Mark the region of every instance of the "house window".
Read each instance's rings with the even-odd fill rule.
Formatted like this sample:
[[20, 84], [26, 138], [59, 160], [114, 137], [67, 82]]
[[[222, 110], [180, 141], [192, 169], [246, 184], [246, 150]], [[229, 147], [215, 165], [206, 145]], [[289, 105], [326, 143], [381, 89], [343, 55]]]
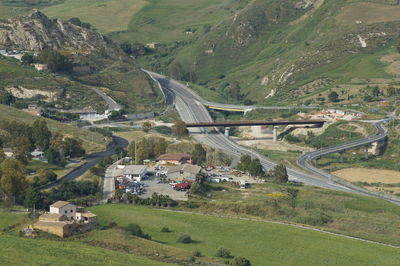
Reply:
[[71, 208], [70, 212], [72, 213], [73, 211]]
[[67, 214], [67, 210], [65, 210], [65, 214]]

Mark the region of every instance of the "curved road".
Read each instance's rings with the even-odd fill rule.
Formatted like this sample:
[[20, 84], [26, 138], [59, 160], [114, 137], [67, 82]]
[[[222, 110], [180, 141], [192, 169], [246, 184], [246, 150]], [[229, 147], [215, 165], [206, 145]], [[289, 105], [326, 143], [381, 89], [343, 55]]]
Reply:
[[128, 141], [120, 137], [113, 136], [113, 140], [107, 147], [106, 151], [91, 154], [85, 157], [86, 161], [84, 164], [74, 169], [66, 175], [52, 183], [39, 187], [39, 189], [48, 189], [59, 185], [62, 181], [67, 180], [72, 180], [77, 178], [83, 174], [88, 170], [94, 166], [104, 157], [114, 155], [116, 147], [121, 146], [119, 147], [124, 147], [128, 146]]
[[[206, 122], [211, 122], [212, 119], [204, 105], [204, 100], [189, 88], [175, 81], [157, 73], [145, 71], [160, 83], [164, 91], [175, 95], [175, 106], [183, 121], [187, 123]], [[288, 172], [290, 180], [299, 181], [309, 185], [316, 186], [324, 188], [382, 198], [400, 205], [400, 200], [388, 196], [377, 194], [350, 184], [332, 176], [312, 167], [307, 163], [313, 156], [307, 157], [307, 155], [301, 160], [305, 160], [303, 164], [305, 169], [310, 171], [310, 173], [304, 173], [295, 169], [288, 169]], [[259, 159], [265, 169], [272, 169], [276, 164], [265, 157], [250, 149], [245, 148], [232, 141], [221, 133], [215, 134], [209, 134], [211, 130], [204, 128], [191, 128], [190, 132], [194, 139], [199, 142], [220, 149], [231, 156], [234, 162], [238, 162], [241, 155], [246, 154]], [[373, 142], [386, 136], [386, 132], [384, 128], [379, 126], [384, 131], [378, 130], [378, 134], [366, 139], [346, 144], [347, 149]], [[316, 151], [316, 156], [321, 156], [323, 152], [338, 152], [327, 147], [327, 149]], [[342, 148], [338, 150], [343, 150], [343, 146]]]

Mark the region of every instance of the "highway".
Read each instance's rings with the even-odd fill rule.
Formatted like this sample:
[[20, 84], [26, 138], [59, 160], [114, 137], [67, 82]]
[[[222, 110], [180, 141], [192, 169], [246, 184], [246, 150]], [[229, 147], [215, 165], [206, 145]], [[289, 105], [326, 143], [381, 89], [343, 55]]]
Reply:
[[[342, 147], [332, 147], [314, 152], [306, 155], [299, 158], [299, 165], [309, 172], [308, 173], [295, 169], [288, 169], [289, 179], [295, 181], [302, 182], [305, 184], [339, 191], [348, 192], [369, 196], [378, 197], [400, 205], [399, 199], [371, 192], [365, 189], [356, 186], [324, 172], [311, 166], [308, 162], [314, 158], [327, 154], [337, 152], [344, 149], [348, 149], [371, 143], [386, 137], [387, 131], [381, 124], [377, 124], [378, 131], [377, 134], [366, 139], [361, 140], [346, 144]], [[182, 120], [187, 123], [209, 122], [213, 121], [208, 112], [201, 97], [187, 87], [175, 81], [157, 73], [145, 71], [155, 79], [160, 82], [162, 89], [169, 93], [175, 94], [175, 106]], [[189, 128], [190, 132], [193, 138], [199, 142], [221, 150], [232, 157], [233, 163], [237, 163], [243, 154], [247, 154], [255, 158], [259, 158], [261, 163], [266, 170], [273, 168], [276, 164], [265, 157], [250, 149], [242, 147], [220, 133], [212, 134], [208, 128]], [[200, 134], [203, 132], [207, 134]]]
[[[185, 86], [173, 80], [159, 74], [147, 71], [152, 76], [160, 82], [164, 90], [175, 93], [175, 106], [183, 121], [187, 123], [208, 122], [212, 122], [213, 121], [204, 105], [197, 94]], [[189, 128], [190, 132], [193, 138], [197, 141], [208, 145], [212, 147], [220, 149], [232, 157], [233, 163], [237, 163], [243, 154], [247, 154], [260, 159], [262, 165], [266, 170], [273, 168], [276, 164], [265, 157], [250, 149], [242, 147], [220, 133], [216, 134], [211, 134], [210, 130], [206, 128]], [[288, 169], [289, 177], [292, 180], [302, 182], [306, 184], [325, 188], [349, 192], [351, 190], [341, 185], [335, 183], [329, 180], [324, 179], [292, 169]], [[206, 134], [201, 134], [202, 132], [206, 132]]]

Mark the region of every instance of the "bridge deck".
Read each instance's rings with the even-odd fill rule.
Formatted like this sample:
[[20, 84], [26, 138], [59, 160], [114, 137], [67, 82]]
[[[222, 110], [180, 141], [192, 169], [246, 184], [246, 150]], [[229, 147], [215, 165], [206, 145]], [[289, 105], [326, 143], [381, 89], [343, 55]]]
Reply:
[[325, 122], [324, 120], [303, 120], [281, 121], [273, 121], [255, 120], [252, 120], [248, 121], [232, 121], [210, 122], [188, 123], [185, 125], [188, 127], [215, 127], [222, 126], [226, 127], [235, 126], [257, 126], [270, 125], [274, 126], [283, 125], [314, 125], [322, 127]]

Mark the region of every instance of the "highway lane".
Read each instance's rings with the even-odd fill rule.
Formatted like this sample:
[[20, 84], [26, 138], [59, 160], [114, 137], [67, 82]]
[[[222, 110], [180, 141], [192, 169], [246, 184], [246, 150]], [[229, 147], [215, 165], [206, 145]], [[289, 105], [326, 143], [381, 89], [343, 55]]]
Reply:
[[[173, 80], [168, 79], [161, 75], [148, 72], [162, 84], [163, 89], [175, 93], [175, 106], [183, 121], [187, 123], [204, 122], [209, 122], [213, 121], [198, 95], [197, 95], [185, 86]], [[211, 134], [210, 129], [204, 128], [190, 128], [189, 130], [193, 138], [197, 141], [208, 145], [212, 147], [220, 149], [232, 157], [234, 163], [237, 163], [243, 154], [248, 154], [254, 157], [259, 158], [261, 163], [266, 170], [273, 168], [276, 164], [251, 149], [245, 148], [232, 141], [221, 133]], [[294, 169], [288, 169], [289, 177], [292, 180], [302, 182], [306, 184], [316, 186], [348, 192], [349, 189], [341, 185], [335, 183], [329, 180], [322, 179], [316, 176], [310, 175]], [[201, 132], [206, 132], [206, 134], [201, 134]]]
[[[370, 196], [381, 198], [392, 202], [396, 204], [400, 204], [400, 200], [396, 198], [371, 192], [335, 177], [311, 166], [308, 162], [313, 158], [342, 150], [349, 149], [357, 147], [380, 140], [386, 137], [387, 131], [379, 122], [377, 126], [378, 131], [374, 136], [337, 146], [319, 150], [301, 157], [299, 165], [309, 172], [307, 173], [294, 169], [288, 169], [289, 179], [302, 182], [308, 185], [316, 186], [324, 188]], [[211, 122], [212, 120], [200, 96], [185, 86], [175, 81], [155, 73], [147, 72], [156, 79], [161, 82], [163, 89], [175, 94], [175, 106], [183, 121], [188, 123], [203, 122]], [[189, 128], [191, 135], [199, 142], [220, 149], [231, 156], [234, 162], [238, 162], [241, 155], [248, 154], [255, 158], [259, 158], [261, 163], [266, 170], [273, 168], [276, 164], [265, 157], [250, 149], [242, 147], [220, 133], [216, 134], [210, 134], [210, 130], [205, 128]], [[200, 134], [205, 131], [208, 134]]]
[[354, 148], [365, 146], [375, 142], [384, 140], [387, 136], [388, 131], [383, 122], [378, 122], [374, 124], [376, 125], [377, 130], [376, 134], [367, 138], [362, 139], [351, 142], [330, 147], [322, 149], [312, 152], [306, 154], [298, 158], [297, 164], [304, 169], [310, 172], [323, 177], [328, 180], [330, 180], [336, 184], [340, 184], [350, 189], [354, 192], [365, 195], [370, 196], [381, 198], [389, 201], [399, 205], [400, 203], [400, 199], [397, 197], [373, 192], [355, 185], [315, 167], [310, 162], [323, 156], [343, 151]]

